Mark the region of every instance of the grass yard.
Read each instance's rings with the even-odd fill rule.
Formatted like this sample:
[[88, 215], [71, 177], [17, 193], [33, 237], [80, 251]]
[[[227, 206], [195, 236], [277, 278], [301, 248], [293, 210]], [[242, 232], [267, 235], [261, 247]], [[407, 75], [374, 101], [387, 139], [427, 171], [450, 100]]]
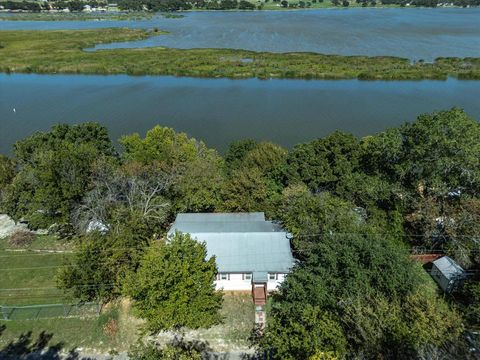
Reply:
[[36, 342], [43, 337], [49, 339], [44, 348], [55, 346], [60, 347], [63, 352], [68, 352], [73, 349], [77, 349], [83, 352], [92, 353], [106, 353], [113, 349], [117, 351], [126, 351], [137, 339], [138, 320], [133, 318], [129, 314], [129, 308], [127, 304], [118, 303], [105, 308], [99, 317], [83, 318], [60, 318], [14, 321], [0, 321], [0, 359], [3, 350], [10, 344], [26, 343], [30, 345], [19, 349], [18, 355], [28, 353]]
[[23, 249], [9, 247], [7, 238], [0, 240], [0, 305], [22, 305], [41, 304], [62, 303], [66, 301], [62, 291], [56, 289], [55, 275], [58, 269], [71, 254], [59, 252], [40, 252], [41, 250], [48, 251], [68, 251], [72, 249], [68, 243], [62, 242], [52, 236], [37, 236], [37, 239], [27, 248]]
[[480, 79], [480, 58], [446, 58], [438, 59], [433, 63], [412, 63], [406, 59], [390, 57], [343, 56], [308, 53], [274, 53], [227, 49], [190, 49], [154, 48], [104, 50], [92, 52], [82, 51], [97, 44], [103, 43], [144, 39], [150, 36], [161, 36], [161, 32], [150, 32], [139, 29], [96, 29], [90, 30], [47, 31], [0, 31], [0, 72], [11, 73], [58, 73], [154, 75], [166, 75], [199, 77], [256, 78], [265, 79], [274, 78], [324, 79], [403, 80], [437, 79], [444, 80], [451, 76], [463, 79]]
[[[89, 317], [50, 318], [46, 319], [0, 321], [0, 358], [2, 358], [2, 350], [9, 346], [14, 346], [19, 355], [26, 353], [31, 350], [38, 341], [46, 341], [45, 348], [50, 347], [59, 348], [67, 352], [74, 348], [79, 348], [87, 352], [107, 352], [111, 349], [126, 350], [137, 338], [137, 325], [141, 322], [130, 315], [128, 302], [119, 302], [105, 307], [100, 316], [92, 315], [92, 310]], [[62, 265], [65, 258], [72, 255], [68, 253], [60, 253], [38, 252], [39, 250], [48, 251], [72, 251], [71, 243], [61, 241], [55, 237], [49, 236], [37, 236], [36, 240], [26, 248], [11, 248], [8, 243], [8, 239], [0, 239], [0, 305], [31, 305], [61, 303], [75, 303], [72, 299], [65, 298], [62, 291], [55, 288], [55, 276], [58, 266]], [[5, 289], [26, 289], [18, 291]]]

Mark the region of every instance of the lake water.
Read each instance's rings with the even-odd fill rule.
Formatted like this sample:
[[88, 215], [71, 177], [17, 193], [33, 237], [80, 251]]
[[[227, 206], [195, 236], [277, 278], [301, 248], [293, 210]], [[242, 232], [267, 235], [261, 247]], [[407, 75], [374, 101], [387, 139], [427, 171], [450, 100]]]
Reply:
[[0, 153], [9, 153], [14, 142], [38, 130], [46, 130], [52, 125], [58, 123], [76, 123], [86, 121], [97, 121], [107, 126], [113, 140], [126, 133], [138, 132], [142, 134], [157, 124], [172, 127], [203, 140], [210, 146], [223, 151], [232, 140], [250, 137], [260, 140], [267, 139], [288, 147], [325, 135], [337, 129], [347, 131], [359, 136], [371, 134], [416, 118], [419, 113], [460, 106], [476, 119], [480, 119], [480, 81], [460, 81], [453, 79], [446, 81], [366, 82], [354, 80], [326, 81], [288, 80], [243, 80], [160, 77], [99, 76], [60, 75], [0, 74]]
[[0, 29], [79, 29], [112, 27], [157, 28], [169, 31], [169, 35], [155, 37], [145, 40], [135, 42], [100, 45], [98, 49], [121, 47], [140, 47], [163, 46], [179, 48], [235, 48], [259, 51], [285, 52], [298, 51], [308, 51], [329, 54], [352, 55], [388, 55], [404, 57], [414, 60], [423, 59], [429, 61], [442, 56], [469, 57], [480, 57], [480, 8], [463, 9], [459, 8], [418, 9], [411, 8], [369, 9], [357, 8], [355, 9], [331, 9], [284, 11], [226, 12], [188, 12], [183, 19], [169, 19], [158, 17], [149, 20], [131, 21], [0, 21]]

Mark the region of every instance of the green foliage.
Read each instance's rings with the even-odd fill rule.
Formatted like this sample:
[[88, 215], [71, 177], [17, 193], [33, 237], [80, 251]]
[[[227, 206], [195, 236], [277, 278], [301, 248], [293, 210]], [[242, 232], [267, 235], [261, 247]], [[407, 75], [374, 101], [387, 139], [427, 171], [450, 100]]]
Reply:
[[[142, 39], [158, 34], [139, 29], [107, 29], [56, 31], [2, 31], [2, 43], [4, 47], [0, 53], [0, 72], [70, 73], [103, 74], [160, 75], [207, 77], [250, 78], [345, 79], [357, 78], [367, 80], [403, 80], [438, 79], [445, 80], [450, 76], [465, 79], [480, 79], [480, 60], [476, 58], [441, 58], [429, 64], [419, 62], [413, 63], [407, 59], [392, 57], [345, 56], [308, 53], [279, 53], [224, 49], [180, 49], [166, 48], [118, 49], [86, 52], [82, 49], [93, 47], [97, 44]], [[249, 63], [241, 62], [246, 58], [255, 60]], [[288, 7], [288, 1], [283, 1], [282, 6]], [[207, 3], [200, 0], [195, 3]]]
[[110, 230], [108, 234], [104, 235], [96, 231], [92, 232], [77, 239], [77, 246], [75, 256], [60, 269], [57, 275], [58, 286], [73, 297], [85, 301], [109, 301], [119, 296], [121, 287], [126, 274], [137, 268], [149, 239], [143, 235], [142, 224], [126, 222]]
[[454, 109], [431, 114], [424, 114], [418, 117], [416, 122], [405, 125], [402, 129], [402, 134], [404, 138], [404, 151], [403, 162], [405, 170], [404, 180], [407, 186], [416, 187], [421, 183], [425, 188], [426, 193], [438, 196], [445, 196], [450, 191], [457, 189], [469, 194], [478, 194], [480, 187], [480, 125], [475, 119], [471, 118], [461, 109]]
[[2, 189], [10, 183], [14, 177], [16, 172], [14, 162], [10, 159], [4, 155], [0, 155], [0, 191], [1, 193]]
[[204, 143], [188, 137], [186, 133], [177, 133], [172, 128], [156, 126], [147, 132], [143, 140], [139, 134], [135, 134], [123, 136], [120, 141], [125, 150], [123, 156], [126, 161], [136, 161], [145, 164], [149, 164], [157, 162], [163, 165], [166, 169], [177, 170], [181, 170], [182, 166], [203, 157], [213, 156], [216, 151], [207, 149]]
[[335, 352], [344, 353], [347, 345], [347, 340], [341, 328], [336, 320], [332, 318], [332, 313], [323, 310], [318, 306], [313, 306], [307, 303], [303, 308], [294, 303], [291, 307], [286, 306], [276, 306], [272, 312], [273, 316], [269, 316], [267, 330], [261, 341], [261, 346], [274, 350], [273, 354], [275, 359], [307, 359], [315, 355], [320, 352]]
[[153, 164], [160, 169], [171, 175], [174, 180], [171, 187], [170, 198], [176, 211], [213, 211], [220, 199], [220, 192], [223, 182], [223, 161], [216, 151], [206, 147], [204, 143], [188, 137], [186, 133], [177, 133], [171, 128], [157, 126], [148, 131], [144, 139], [137, 134], [125, 136], [121, 139], [121, 143], [125, 147], [124, 158], [126, 162], [138, 162], [142, 164]]
[[219, 322], [221, 318], [218, 312], [222, 303], [222, 293], [216, 291], [214, 283], [217, 271], [214, 256], [206, 261], [206, 249], [205, 244], [199, 243], [188, 235], [177, 233], [166, 242], [155, 242], [149, 247], [141, 261], [138, 270], [129, 274], [124, 285], [124, 293], [134, 300], [134, 309], [136, 313], [147, 321], [146, 329], [153, 332], [162, 330], [177, 329], [184, 327], [195, 329], [200, 328], [207, 328]]
[[187, 164], [178, 179], [173, 185], [172, 194], [176, 211], [185, 212], [212, 212], [220, 206], [221, 202], [221, 192], [223, 188], [225, 180], [223, 169], [223, 162], [221, 158], [216, 155], [206, 158], [200, 158], [192, 162]]
[[310, 192], [304, 185], [297, 185], [286, 188], [283, 193], [283, 197], [281, 207], [279, 213], [285, 227], [294, 235], [298, 235], [294, 240], [299, 248], [303, 247], [302, 243], [309, 243], [308, 234], [346, 233], [351, 233], [360, 232], [364, 224], [364, 217], [353, 209], [353, 204], [334, 196], [326, 192], [315, 195]]
[[230, 172], [239, 168], [240, 168], [246, 154], [257, 146], [257, 142], [251, 139], [245, 139], [243, 140], [237, 140], [232, 142], [229, 146], [226, 152], [225, 157], [225, 163], [227, 171]]
[[223, 197], [224, 201], [222, 209], [229, 211], [264, 211], [268, 214], [272, 214], [282, 191], [286, 167], [287, 151], [279, 146], [268, 142], [262, 142], [255, 145], [249, 141], [242, 143], [237, 143], [232, 146], [228, 156], [227, 168], [231, 171], [223, 192]]
[[295, 146], [288, 159], [291, 181], [295, 182], [302, 181], [312, 190], [334, 190], [339, 181], [344, 177], [350, 175], [353, 171], [357, 170], [360, 153], [360, 145], [358, 141], [354, 136], [340, 132], [335, 132], [328, 136], [308, 143]]
[[463, 289], [460, 297], [461, 305], [461, 309], [468, 324], [470, 326], [477, 330], [480, 326], [480, 284], [477, 278], [466, 283]]
[[15, 159], [19, 166], [19, 170], [12, 183], [5, 188], [3, 200], [3, 208], [15, 219], [26, 218], [32, 228], [46, 227], [56, 222], [68, 222], [74, 205], [79, 202], [89, 187], [92, 164], [100, 157], [112, 157], [116, 155], [105, 128], [92, 122], [74, 126], [64, 125], [54, 126], [50, 132], [39, 132], [15, 144]]
[[[395, 355], [407, 359], [432, 347], [440, 347], [458, 337], [462, 329], [461, 320], [437, 295], [420, 267], [410, 261], [405, 251], [385, 238], [359, 234], [334, 234], [321, 236], [312, 236], [308, 253], [281, 286], [279, 293], [275, 295], [264, 338], [260, 340], [260, 347], [273, 351], [277, 359], [302, 359], [324, 351], [366, 358], [390, 358]], [[435, 330], [430, 329], [432, 322], [436, 324]]]

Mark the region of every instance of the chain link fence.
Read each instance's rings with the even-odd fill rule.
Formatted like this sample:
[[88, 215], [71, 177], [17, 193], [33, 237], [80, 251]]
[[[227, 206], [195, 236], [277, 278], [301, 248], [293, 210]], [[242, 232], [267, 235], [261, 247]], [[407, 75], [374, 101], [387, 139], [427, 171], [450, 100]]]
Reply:
[[97, 303], [80, 303], [76, 304], [50, 304], [40, 305], [18, 306], [0, 306], [0, 318], [4, 320], [29, 320], [47, 318], [85, 317], [99, 316], [101, 309], [101, 304]]

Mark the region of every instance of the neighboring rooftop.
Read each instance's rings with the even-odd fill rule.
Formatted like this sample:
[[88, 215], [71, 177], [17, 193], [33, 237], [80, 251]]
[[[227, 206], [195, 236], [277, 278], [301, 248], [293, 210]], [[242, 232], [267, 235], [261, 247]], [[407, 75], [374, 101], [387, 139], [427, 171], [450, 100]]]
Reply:
[[445, 277], [450, 279], [459, 275], [464, 274], [465, 271], [457, 264], [454, 260], [447, 256], [444, 256], [434, 261], [433, 263], [436, 267]]
[[294, 261], [291, 253], [289, 235], [281, 226], [273, 222], [265, 220], [264, 213], [199, 213], [195, 214], [178, 214], [178, 215], [168, 234], [169, 236], [178, 231], [191, 234], [192, 238], [206, 243], [208, 256], [215, 255], [219, 272], [272, 272], [287, 273], [291, 268]]

